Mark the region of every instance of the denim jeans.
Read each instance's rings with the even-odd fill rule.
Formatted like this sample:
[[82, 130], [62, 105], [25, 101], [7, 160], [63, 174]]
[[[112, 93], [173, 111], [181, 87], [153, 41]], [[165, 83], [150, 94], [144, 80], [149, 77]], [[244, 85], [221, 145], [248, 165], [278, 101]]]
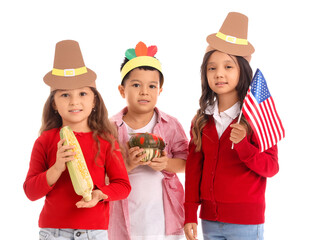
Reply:
[[247, 225], [233, 224], [218, 222], [202, 220], [202, 226], [203, 236], [204, 240], [263, 240], [264, 225], [263, 224], [255, 225]]
[[108, 235], [106, 230], [89, 230], [69, 229], [61, 229], [45, 228], [41, 228], [39, 234], [39, 240], [108, 240]]

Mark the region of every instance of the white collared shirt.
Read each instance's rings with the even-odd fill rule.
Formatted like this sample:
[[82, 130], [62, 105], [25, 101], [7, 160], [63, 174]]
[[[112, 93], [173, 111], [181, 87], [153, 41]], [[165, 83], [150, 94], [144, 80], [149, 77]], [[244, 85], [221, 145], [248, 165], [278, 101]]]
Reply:
[[218, 102], [217, 99], [213, 105], [208, 105], [205, 111], [205, 114], [212, 115], [213, 115], [214, 120], [219, 138], [220, 138], [223, 133], [225, 130], [234, 119], [239, 115], [240, 111], [240, 102], [235, 103], [233, 106], [223, 112], [219, 113], [218, 108]]

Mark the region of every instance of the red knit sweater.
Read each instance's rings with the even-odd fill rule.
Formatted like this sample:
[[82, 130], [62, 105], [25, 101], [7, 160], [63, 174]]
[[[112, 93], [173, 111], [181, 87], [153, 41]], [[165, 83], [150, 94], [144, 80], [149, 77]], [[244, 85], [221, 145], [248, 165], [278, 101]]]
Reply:
[[[202, 149], [198, 152], [194, 151], [196, 146], [192, 143], [192, 135], [189, 147], [189, 154], [186, 165], [185, 202], [185, 223], [197, 222], [197, 210], [199, 205], [201, 205], [200, 218], [206, 220], [238, 224], [259, 224], [264, 223], [265, 201], [266, 178], [274, 176], [279, 171], [277, 145], [259, 154], [256, 137], [253, 133], [245, 138], [231, 149], [232, 142], [229, 140], [231, 128], [227, 128], [219, 140], [213, 118], [210, 116], [208, 122], [202, 132]], [[236, 118], [233, 122], [237, 122]]]
[[[127, 197], [131, 189], [124, 163], [117, 143], [115, 146], [116, 150], [112, 152], [110, 143], [99, 137], [101, 145], [101, 151], [96, 163], [95, 156], [97, 152], [96, 144], [92, 136], [92, 132], [86, 133], [75, 133], [77, 139], [80, 145], [86, 161], [87, 165], [96, 189], [97, 188], [110, 197], [92, 208], [84, 208], [80, 209], [74, 204], [83, 198], [77, 195], [74, 191], [69, 175], [68, 170], [64, 171], [56, 183], [51, 187], [47, 184], [46, 175], [47, 170], [54, 164], [56, 160], [57, 144], [60, 140], [59, 129], [53, 129], [43, 133], [36, 141], [32, 151], [29, 170], [24, 185], [24, 190], [28, 198], [33, 201], [41, 198], [45, 196], [45, 202], [39, 218], [39, 227], [44, 228], [60, 228], [83, 229], [107, 229], [109, 220], [109, 206], [108, 201], [112, 201], [125, 198]], [[110, 184], [105, 186], [105, 174], [107, 174], [110, 180]]]

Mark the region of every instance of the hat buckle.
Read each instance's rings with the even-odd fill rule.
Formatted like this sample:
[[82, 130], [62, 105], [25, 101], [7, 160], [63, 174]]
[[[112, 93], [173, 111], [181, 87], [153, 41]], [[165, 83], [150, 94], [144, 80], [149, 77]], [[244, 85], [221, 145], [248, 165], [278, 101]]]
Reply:
[[234, 43], [235, 44], [237, 40], [237, 38], [233, 36], [227, 35], [225, 41], [230, 43]]
[[75, 69], [64, 69], [64, 76], [67, 77], [75, 76]]

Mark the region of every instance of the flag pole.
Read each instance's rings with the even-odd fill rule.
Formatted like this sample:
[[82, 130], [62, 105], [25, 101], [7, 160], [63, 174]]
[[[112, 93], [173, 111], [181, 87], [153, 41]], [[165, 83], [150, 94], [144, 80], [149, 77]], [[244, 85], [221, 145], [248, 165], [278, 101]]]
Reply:
[[[241, 109], [239, 117], [237, 123], [241, 123], [240, 122], [242, 115], [242, 109]], [[232, 145], [231, 149], [235, 148], [234, 147], [234, 143], [232, 143]]]

